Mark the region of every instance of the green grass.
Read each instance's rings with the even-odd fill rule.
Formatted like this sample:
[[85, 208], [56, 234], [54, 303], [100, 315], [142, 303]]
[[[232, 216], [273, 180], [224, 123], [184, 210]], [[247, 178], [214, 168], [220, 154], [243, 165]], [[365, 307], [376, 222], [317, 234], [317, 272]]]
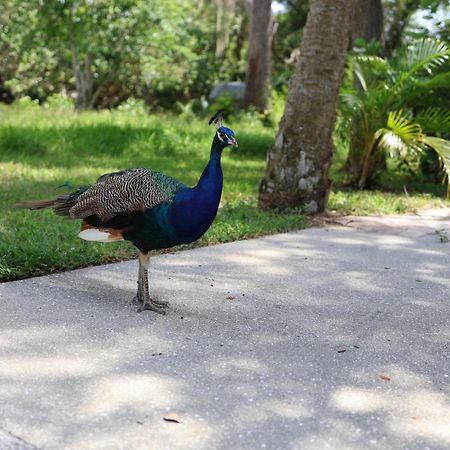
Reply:
[[345, 163], [345, 153], [338, 143], [337, 148], [337, 157], [331, 171], [335, 184], [328, 203], [328, 208], [340, 214], [363, 215], [379, 215], [411, 213], [424, 208], [435, 208], [450, 207], [450, 203], [446, 198], [447, 188], [446, 184], [436, 184], [420, 181], [420, 177], [412, 174], [400, 171], [395, 160], [388, 159], [388, 170], [378, 179], [379, 187], [373, 190], [356, 191], [343, 187], [344, 178], [339, 168]]
[[427, 208], [441, 208], [450, 206], [449, 202], [442, 198], [436, 197], [434, 194], [425, 192], [417, 192], [406, 194], [400, 191], [385, 191], [381, 190], [363, 191], [354, 191], [336, 188], [331, 194], [328, 205], [329, 210], [342, 214], [359, 215], [359, 216], [370, 215], [404, 214], [414, 212], [420, 209]]
[[[206, 120], [186, 115], [136, 114], [132, 112], [106, 111], [77, 114], [69, 110], [51, 110], [32, 105], [0, 106], [0, 205], [2, 213], [0, 217], [0, 281], [9, 280], [134, 257], [137, 251], [127, 242], [105, 244], [88, 242], [78, 239], [79, 222], [63, 220], [48, 211], [15, 210], [10, 207], [17, 201], [50, 198], [65, 191], [57, 188], [68, 180], [75, 186], [90, 184], [101, 174], [130, 167], [150, 167], [178, 178], [189, 186], [195, 184], [208, 159], [213, 130], [207, 126]], [[224, 191], [220, 211], [211, 229], [196, 245], [205, 245], [302, 228], [308, 225], [308, 219], [296, 213], [277, 214], [258, 211], [256, 206], [258, 185], [265, 168], [266, 150], [272, 143], [276, 131], [249, 117], [229, 123], [236, 133], [240, 148], [226, 150], [223, 157]], [[434, 192], [435, 186], [407, 184], [409, 195], [404, 194], [403, 183], [397, 179], [388, 182], [395, 187], [394, 191], [370, 191], [355, 192], [337, 188], [331, 193], [329, 207], [339, 214], [384, 214], [409, 212], [425, 207], [440, 207], [449, 205], [443, 198], [444, 188]]]
[[[0, 280], [4, 281], [62, 270], [120, 260], [136, 256], [136, 251], [132, 245], [125, 242], [106, 244], [86, 242], [78, 239], [79, 222], [63, 220], [48, 211], [15, 210], [10, 206], [20, 200], [50, 198], [64, 191], [56, 187], [68, 181], [77, 186], [91, 183], [101, 174], [130, 167], [150, 167], [176, 177], [188, 185], [195, 184], [208, 159], [213, 131], [205, 121], [191, 117], [179, 117], [168, 115], [134, 115], [130, 112], [108, 111], [78, 114], [65, 110], [48, 110], [30, 106], [26, 107], [0, 107], [0, 205], [2, 212], [0, 219]], [[211, 228], [197, 245], [205, 245], [306, 227], [306, 219], [298, 214], [278, 215], [260, 212], [256, 207], [256, 194], [259, 180], [264, 171], [266, 151], [273, 141], [273, 130], [263, 127], [257, 120], [231, 124], [239, 141], [239, 150], [226, 150], [223, 157], [224, 193], [218, 217]]]

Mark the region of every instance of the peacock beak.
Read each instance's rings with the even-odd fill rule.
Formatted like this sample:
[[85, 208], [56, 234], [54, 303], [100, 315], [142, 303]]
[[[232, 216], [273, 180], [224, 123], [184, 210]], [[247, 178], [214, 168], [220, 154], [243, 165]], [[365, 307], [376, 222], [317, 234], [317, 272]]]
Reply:
[[238, 144], [235, 138], [230, 136], [228, 136], [228, 143], [233, 146], [238, 147]]

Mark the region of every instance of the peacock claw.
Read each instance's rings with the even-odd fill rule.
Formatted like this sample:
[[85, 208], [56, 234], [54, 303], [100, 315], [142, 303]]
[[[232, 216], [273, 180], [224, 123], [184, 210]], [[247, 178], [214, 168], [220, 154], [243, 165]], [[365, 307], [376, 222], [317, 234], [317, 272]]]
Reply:
[[170, 303], [168, 301], [164, 301], [160, 300], [152, 299], [152, 302], [158, 306], [164, 308], [166, 308], [170, 306]]
[[[151, 302], [159, 307], [166, 308], [170, 306], [170, 304], [168, 301], [164, 301], [155, 299], [151, 299]], [[135, 295], [131, 300], [130, 304], [140, 305], [144, 303], [145, 301], [137, 295]]]
[[156, 303], [153, 301], [149, 302], [142, 302], [142, 304], [138, 307], [137, 312], [139, 313], [146, 310], [151, 310], [160, 314], [166, 315], [166, 311], [167, 305], [163, 306], [161, 306], [160, 302]]

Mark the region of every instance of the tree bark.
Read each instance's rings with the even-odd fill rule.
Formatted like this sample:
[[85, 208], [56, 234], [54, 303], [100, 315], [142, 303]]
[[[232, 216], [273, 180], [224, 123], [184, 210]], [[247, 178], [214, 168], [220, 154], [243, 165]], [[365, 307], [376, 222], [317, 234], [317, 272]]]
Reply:
[[73, 67], [76, 85], [76, 110], [83, 110], [88, 109], [91, 105], [91, 101], [93, 94], [93, 79], [91, 66], [92, 62], [91, 56], [88, 54], [82, 63], [79, 62], [78, 58], [73, 56]]
[[75, 79], [76, 91], [76, 98], [75, 107], [78, 111], [87, 109], [90, 105], [93, 92], [93, 86], [94, 82], [91, 65], [92, 65], [92, 58], [90, 54], [85, 55], [84, 61], [80, 61], [75, 42], [75, 36], [73, 30], [69, 29], [69, 42], [72, 60], [72, 68]]
[[252, 6], [250, 41], [246, 78], [246, 87], [243, 102], [243, 107], [254, 106], [260, 111], [266, 110], [268, 106], [272, 60], [272, 41], [275, 28], [271, 10], [271, 0], [254, 0]]
[[[381, 153], [370, 160], [370, 166], [364, 165], [364, 156], [372, 144], [365, 142], [362, 118], [359, 116], [353, 119], [353, 135], [350, 144], [349, 152], [343, 170], [349, 174], [351, 178], [350, 182], [353, 187], [361, 189], [373, 184], [375, 180], [373, 175], [378, 169], [386, 165], [384, 155]], [[383, 9], [381, 0], [356, 0], [353, 18], [352, 35], [352, 42], [358, 38], [362, 38], [367, 42], [375, 40], [379, 42], [381, 46], [378, 53], [382, 54], [384, 49], [384, 28]], [[362, 89], [361, 85], [356, 78], [354, 83], [355, 89]], [[373, 162], [377, 163], [372, 167]]]
[[352, 35], [352, 41], [358, 38], [362, 38], [368, 42], [375, 40], [381, 43], [383, 49], [384, 45], [384, 30], [383, 9], [381, 0], [357, 0], [355, 6]]
[[228, 46], [233, 17], [235, 10], [235, 0], [216, 0], [217, 7], [216, 20], [216, 49], [215, 54], [216, 58], [222, 58], [224, 55]]
[[286, 105], [274, 146], [269, 150], [266, 173], [260, 184], [259, 206], [264, 209], [279, 209], [305, 207], [309, 214], [325, 210], [331, 184], [328, 174], [331, 163], [333, 150], [332, 134], [334, 128], [339, 88], [342, 80], [344, 65], [350, 34], [354, 0], [316, 0], [312, 2], [305, 27], [300, 59], [290, 83]]

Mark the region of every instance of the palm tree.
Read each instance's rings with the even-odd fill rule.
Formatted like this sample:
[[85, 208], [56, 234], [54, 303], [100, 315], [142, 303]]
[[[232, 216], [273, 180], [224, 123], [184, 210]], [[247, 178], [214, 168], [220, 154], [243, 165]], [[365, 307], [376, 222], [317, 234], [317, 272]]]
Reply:
[[337, 132], [351, 141], [349, 155], [345, 167], [350, 176], [352, 186], [362, 189], [370, 187], [383, 166], [386, 156], [403, 156], [430, 148], [438, 154], [448, 179], [450, 172], [450, 142], [440, 137], [440, 133], [450, 133], [450, 108], [430, 107], [416, 111], [414, 105], [419, 97], [429, 96], [432, 89], [446, 87], [450, 87], [450, 72], [436, 72], [448, 59], [450, 52], [446, 45], [434, 39], [421, 39], [399, 49], [396, 55], [389, 59], [385, 59], [375, 56], [351, 56], [347, 70], [346, 81], [341, 91]]
[[304, 207], [310, 213], [322, 212], [326, 205], [330, 188], [329, 169], [334, 148], [332, 138], [335, 121], [339, 90], [342, 80], [349, 39], [352, 14], [354, 4], [353, 0], [312, 0], [304, 32], [300, 57], [290, 83], [285, 109], [274, 144], [268, 153], [266, 172], [260, 183], [259, 204], [262, 209], [280, 209]]

